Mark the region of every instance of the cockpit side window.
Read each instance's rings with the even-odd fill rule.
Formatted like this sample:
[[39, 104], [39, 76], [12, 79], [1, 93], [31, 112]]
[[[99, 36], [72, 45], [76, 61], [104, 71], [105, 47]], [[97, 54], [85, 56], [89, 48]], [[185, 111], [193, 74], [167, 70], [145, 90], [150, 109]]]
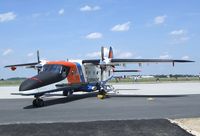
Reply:
[[63, 77], [67, 77], [69, 73], [70, 68], [68, 67], [62, 66], [62, 72], [61, 73]]

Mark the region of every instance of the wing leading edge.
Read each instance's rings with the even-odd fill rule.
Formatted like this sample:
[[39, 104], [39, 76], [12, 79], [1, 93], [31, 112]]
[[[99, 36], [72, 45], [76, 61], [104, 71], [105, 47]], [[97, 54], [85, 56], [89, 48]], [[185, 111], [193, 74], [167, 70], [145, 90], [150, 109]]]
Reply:
[[185, 60], [180, 60], [166, 59], [111, 59], [111, 63], [166, 63], [164, 62], [168, 63], [173, 62], [184, 63], [189, 62], [193, 62], [195, 61]]
[[[110, 59], [108, 63], [106, 64], [113, 64], [113, 65], [117, 64], [132, 63], [185, 63], [194, 62], [196, 61], [186, 60], [181, 60], [165, 59]], [[97, 65], [100, 65], [100, 59], [94, 59], [92, 60], [84, 60], [82, 61], [83, 65], [85, 63], [89, 63]]]
[[34, 62], [32, 63], [27, 63], [21, 64], [9, 65], [5, 66], [5, 68], [12, 67], [25, 66], [34, 66], [38, 64], [38, 62]]

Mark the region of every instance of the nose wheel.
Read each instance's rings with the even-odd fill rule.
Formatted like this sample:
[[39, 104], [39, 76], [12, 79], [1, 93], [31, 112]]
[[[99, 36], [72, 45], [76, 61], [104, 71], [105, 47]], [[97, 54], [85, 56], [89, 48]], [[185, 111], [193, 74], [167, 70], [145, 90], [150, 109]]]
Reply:
[[44, 102], [41, 98], [38, 98], [34, 99], [32, 103], [33, 107], [43, 107], [44, 106]]

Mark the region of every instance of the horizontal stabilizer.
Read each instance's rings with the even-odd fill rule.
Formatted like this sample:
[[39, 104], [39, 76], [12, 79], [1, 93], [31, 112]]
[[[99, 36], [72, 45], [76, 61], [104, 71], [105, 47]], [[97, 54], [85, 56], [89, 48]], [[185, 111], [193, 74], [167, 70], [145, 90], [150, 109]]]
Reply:
[[115, 70], [112, 72], [142, 72], [139, 70]]

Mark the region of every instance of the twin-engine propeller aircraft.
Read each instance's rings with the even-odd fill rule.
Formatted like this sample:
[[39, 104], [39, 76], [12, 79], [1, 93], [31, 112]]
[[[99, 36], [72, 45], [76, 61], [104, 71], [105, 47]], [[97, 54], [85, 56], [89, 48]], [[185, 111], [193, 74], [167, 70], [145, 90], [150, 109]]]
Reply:
[[38, 70], [38, 74], [30, 78], [29, 78], [22, 82], [19, 88], [19, 93], [16, 95], [25, 95], [23, 96], [33, 95], [35, 98], [32, 103], [34, 107], [40, 107], [44, 106], [44, 102], [41, 97], [48, 93], [62, 91], [64, 96], [68, 96], [73, 94], [73, 92], [83, 91], [84, 92], [91, 92], [98, 91], [100, 96], [104, 98], [107, 92], [113, 90], [112, 86], [106, 85], [107, 82], [112, 79], [114, 72], [138, 72], [138, 70], [125, 70], [115, 69], [116, 66], [122, 66], [128, 63], [137, 63], [140, 65], [143, 63], [172, 63], [174, 67], [174, 62], [182, 63], [189, 62], [193, 62], [195, 61], [183, 60], [161, 59], [119, 59], [113, 58], [113, 52], [112, 47], [110, 47], [108, 57], [104, 57], [104, 46], [101, 49], [101, 59], [74, 60], [60, 61], [41, 61], [39, 57], [39, 52], [37, 52], [37, 62], [31, 63], [11, 65], [5, 66], [11, 68], [11, 70], [16, 70], [17, 67], [24, 66], [28, 68], [34, 68]]

